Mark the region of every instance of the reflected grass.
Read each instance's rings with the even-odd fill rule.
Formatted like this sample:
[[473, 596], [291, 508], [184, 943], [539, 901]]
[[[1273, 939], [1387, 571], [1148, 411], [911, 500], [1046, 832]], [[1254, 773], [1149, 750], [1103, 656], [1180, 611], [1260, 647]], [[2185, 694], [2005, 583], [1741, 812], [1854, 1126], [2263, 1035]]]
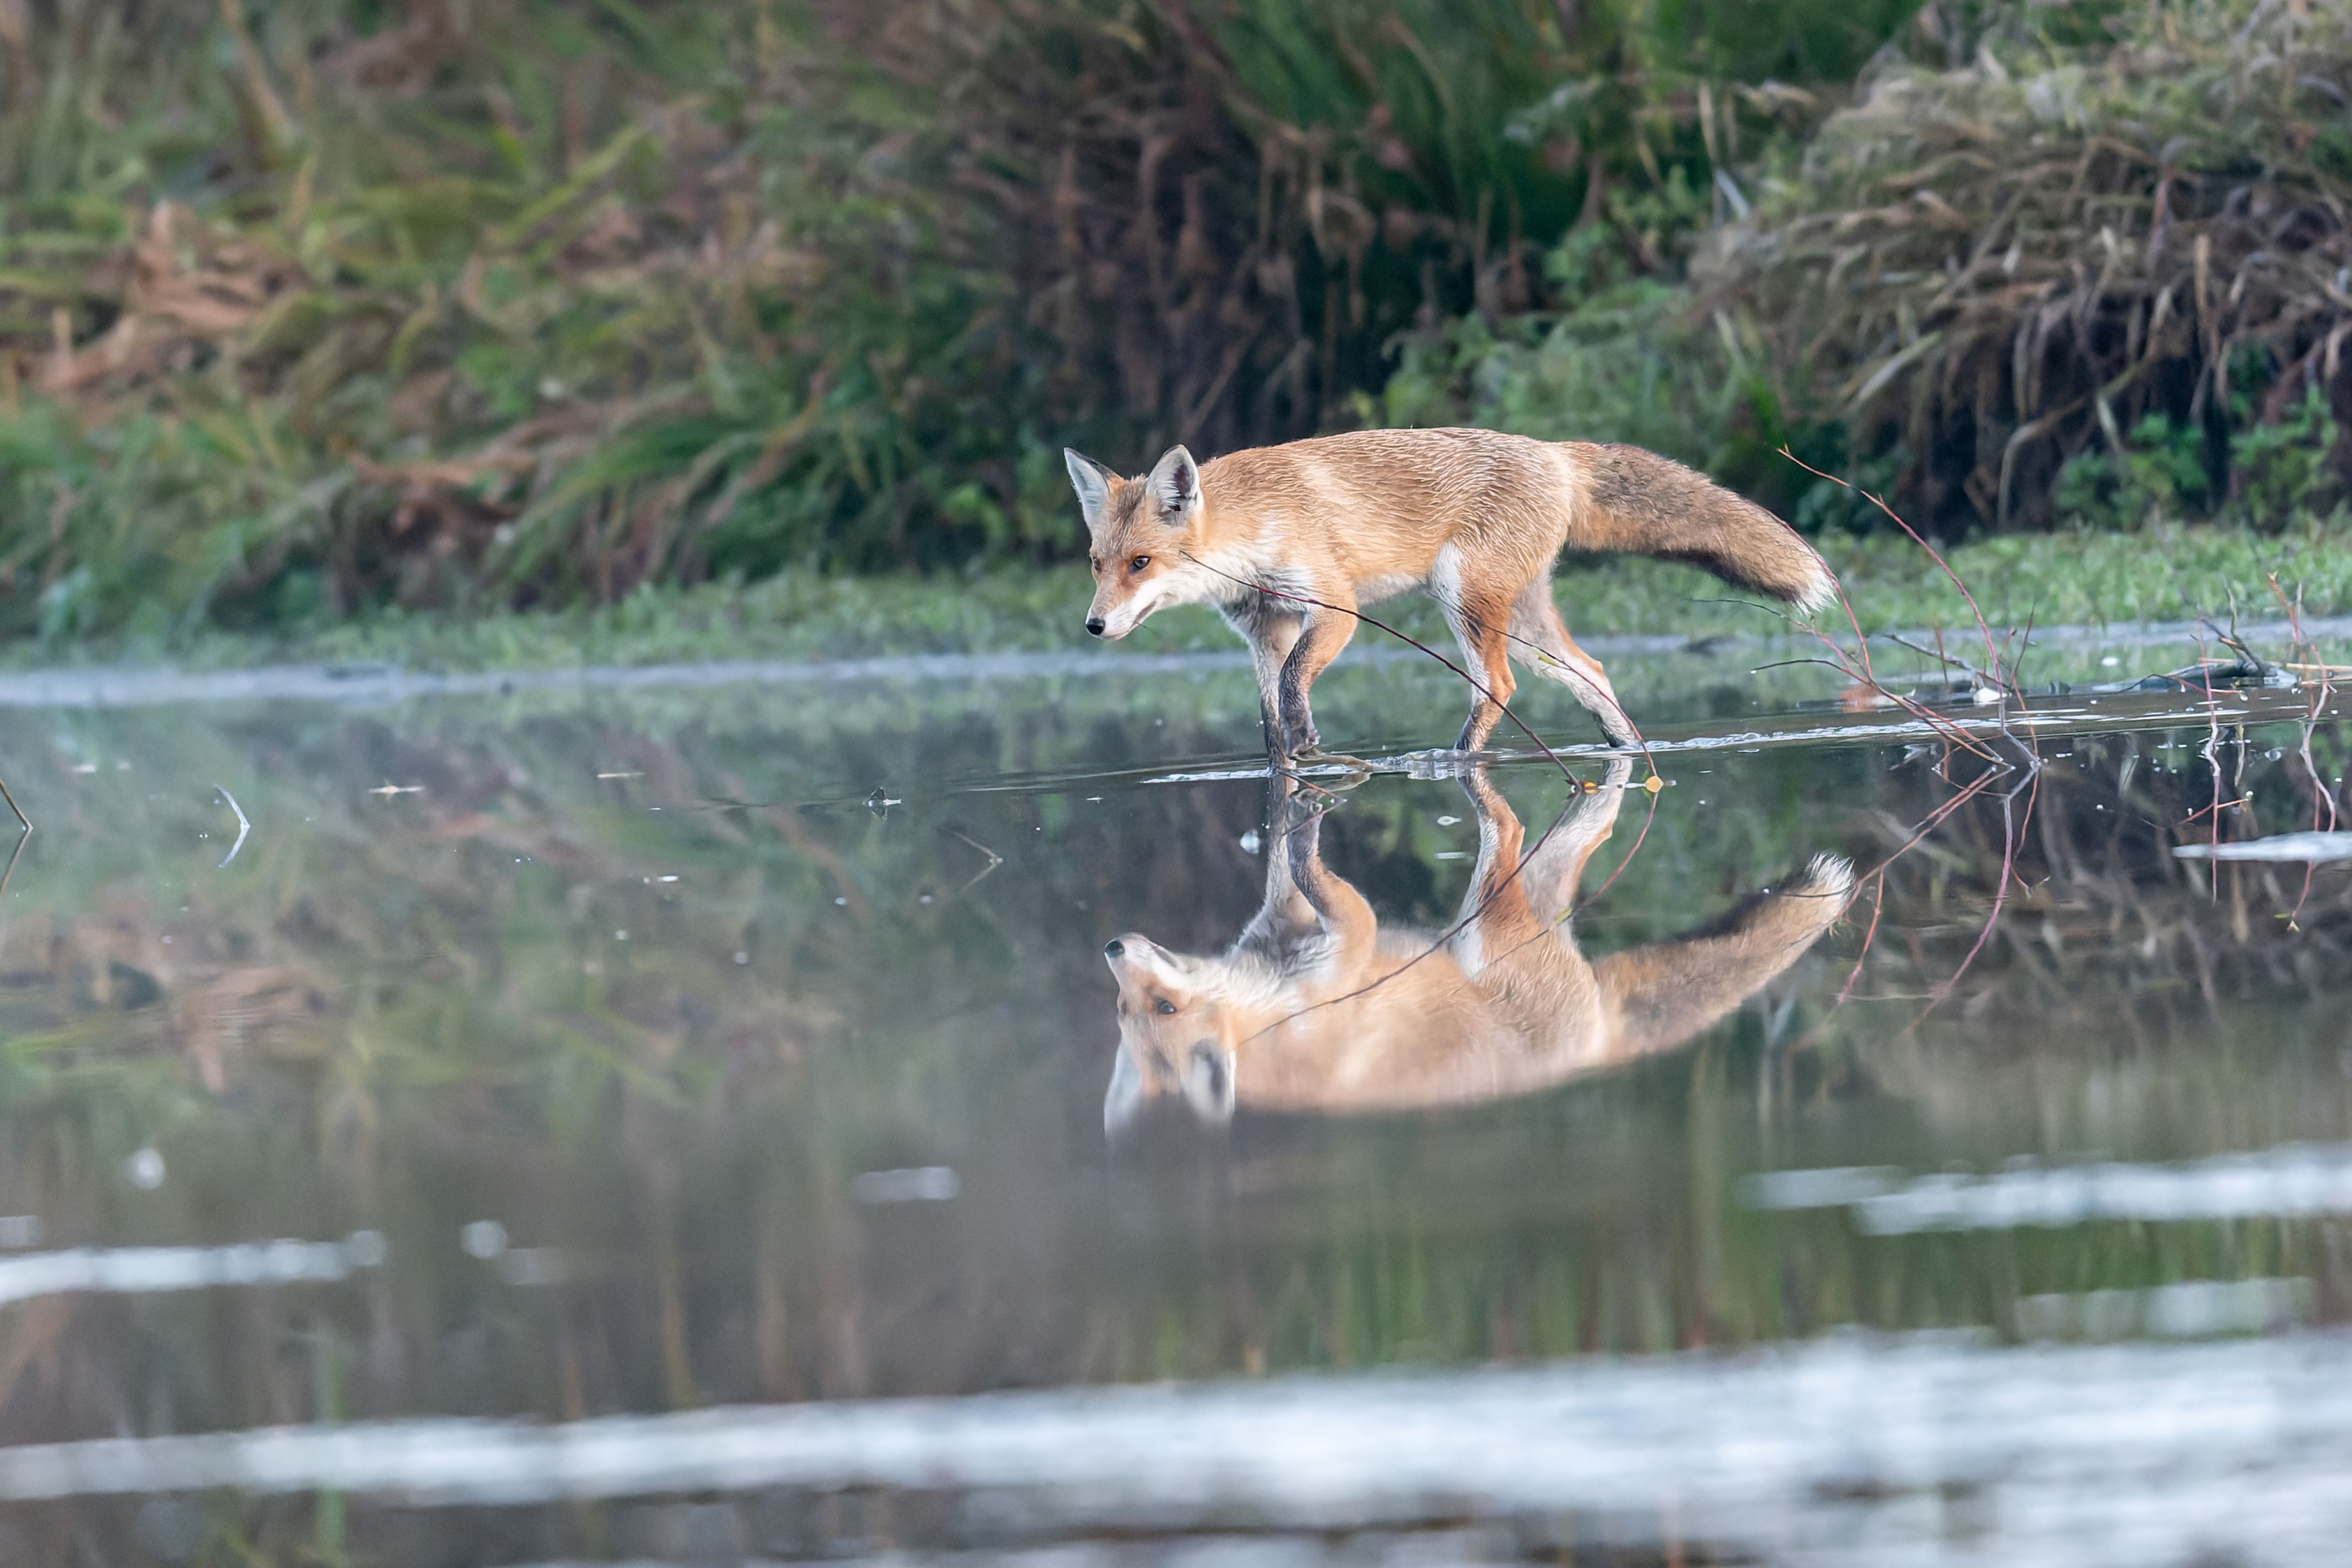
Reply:
[[[1748, 1344], [1850, 1325], [2012, 1330], [2022, 1297], [2243, 1276], [2315, 1279], [2324, 1312], [2350, 1295], [2325, 1224], [2122, 1226], [1874, 1239], [1842, 1214], [1759, 1215], [1737, 1196], [1748, 1171], [1797, 1165], [1993, 1166], [2012, 1154], [2164, 1159], [2352, 1129], [2334, 1015], [2352, 979], [2352, 885], [2322, 879], [2286, 930], [2297, 888], [2273, 867], [2187, 870], [2166, 852], [2211, 792], [2208, 724], [2176, 710], [2115, 735], [2048, 738], [2040, 802], [2004, 922], [1948, 1006], [1913, 1022], [1987, 919], [2002, 862], [1999, 813], [1979, 798], [1888, 872], [1888, 917], [1845, 1009], [1829, 1008], [1860, 943], [1858, 923], [1689, 1050], [1573, 1089], [1486, 1108], [1340, 1123], [1256, 1122], [1220, 1146], [1110, 1159], [1098, 1118], [1115, 1027], [1100, 940], [1139, 928], [1190, 951], [1228, 941], [1262, 896], [1256, 784], [958, 791], [951, 782], [1214, 754], [1230, 737], [1181, 681], [1117, 695], [1079, 680], [814, 701], [793, 692], [425, 704], [379, 714], [303, 707], [0, 714], [12, 786], [41, 827], [0, 918], [0, 1186], [62, 1245], [384, 1232], [390, 1260], [366, 1281], [0, 1318], [0, 1416], [23, 1440], [92, 1434], [167, 1409], [181, 1430], [309, 1419], [329, 1363], [285, 1345], [348, 1344], [339, 1405], [354, 1418], [421, 1413], [564, 1416], [681, 1406]], [[1825, 849], [1873, 859], [1968, 779], [1965, 760], [1855, 742], [1676, 756], [1640, 853], [1577, 925], [1595, 955], [1680, 931]], [[1328, 819], [1326, 852], [1385, 916], [1426, 917], [1462, 894], [1468, 814], [1454, 785], [1379, 778]], [[2307, 826], [2314, 801], [2299, 726], [2273, 722], [2215, 748], [2247, 804], [2229, 833]], [[1457, 708], [1458, 692], [1379, 666], [1350, 702], [1402, 728]], [[457, 1242], [482, 1218], [565, 1260], [566, 1284], [523, 1286]], [[955, 1203], [876, 1207], [854, 1197], [860, 1172], [926, 1165], [958, 1170]], [[1555, 769], [1497, 770], [1532, 831], [1569, 798]], [[310, 1504], [287, 1503], [250, 1536], [264, 1561], [300, 1561]], [[2308, 753], [2340, 801], [2342, 727], [2318, 723]], [[231, 865], [216, 780], [237, 795], [255, 831]], [[172, 1174], [153, 1193], [130, 1186], [122, 1162], [152, 1145]], [[877, 779], [906, 799], [879, 817], [860, 802]], [[1004, 857], [984, 882], [969, 838]]]

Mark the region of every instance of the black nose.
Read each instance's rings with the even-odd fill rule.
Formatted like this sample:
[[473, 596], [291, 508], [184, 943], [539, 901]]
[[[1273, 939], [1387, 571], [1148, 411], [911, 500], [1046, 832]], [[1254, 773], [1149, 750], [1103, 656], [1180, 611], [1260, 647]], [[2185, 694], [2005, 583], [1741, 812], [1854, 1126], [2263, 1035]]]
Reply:
[[1106, 622], [1101, 617], [1090, 617], [1085, 623], [1087, 631], [1091, 634], [1100, 636], [1105, 632]]
[[1123, 943], [1116, 938], [1106, 944], [1103, 952], [1107, 958], [1117, 958], [1122, 956], [1125, 951]]

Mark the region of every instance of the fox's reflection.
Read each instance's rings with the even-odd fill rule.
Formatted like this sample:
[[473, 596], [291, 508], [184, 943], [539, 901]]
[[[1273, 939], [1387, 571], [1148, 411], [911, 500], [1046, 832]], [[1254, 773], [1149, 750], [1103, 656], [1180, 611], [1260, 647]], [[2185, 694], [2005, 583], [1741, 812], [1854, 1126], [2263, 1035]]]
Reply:
[[[1177, 954], [1130, 933], [1104, 947], [1118, 988], [1119, 1045], [1105, 1106], [1106, 1129], [1116, 1135], [1159, 1101], [1182, 1101], [1203, 1121], [1224, 1121], [1238, 1107], [1292, 1113], [1347, 1113], [1479, 1102], [1528, 1092], [1682, 1043], [1792, 964], [1840, 915], [1853, 890], [1852, 865], [1840, 856], [1819, 855], [1790, 885], [1752, 897], [1707, 927], [1588, 962], [1565, 918], [1586, 862], [1614, 826], [1632, 762], [1617, 758], [1600, 791], [1574, 799], [1521, 869], [1524, 828], [1481, 769], [1464, 779], [1479, 823], [1479, 853], [1458, 933], [1437, 952], [1433, 933], [1381, 925], [1365, 899], [1319, 859], [1319, 816], [1292, 827], [1269, 851], [1265, 902], [1231, 948], [1216, 957]], [[1277, 799], [1276, 821], [1293, 813]]]

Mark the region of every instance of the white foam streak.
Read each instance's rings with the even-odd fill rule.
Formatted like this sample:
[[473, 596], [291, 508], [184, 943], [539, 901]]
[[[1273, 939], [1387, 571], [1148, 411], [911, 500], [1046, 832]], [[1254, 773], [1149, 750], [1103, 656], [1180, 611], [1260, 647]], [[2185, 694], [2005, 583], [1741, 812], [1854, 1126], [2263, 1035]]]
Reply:
[[2033, 1227], [2059, 1228], [2102, 1220], [2166, 1221], [2311, 1218], [2352, 1213], [2352, 1145], [2289, 1145], [2261, 1151], [2168, 1165], [2104, 1162], [2052, 1168], [2021, 1164], [1985, 1176], [1944, 1173], [1905, 1181], [1890, 1168], [1861, 1167], [1764, 1173], [1743, 1183], [1742, 1197], [1750, 1207], [1765, 1209], [1851, 1208], [1858, 1229], [1875, 1235]]
[[2352, 860], [2352, 831], [2300, 831], [2246, 841], [2182, 843], [2171, 852], [2179, 858], [2246, 862], [2320, 862]]
[[[1948, 1336], [1843, 1338], [1736, 1356], [1693, 1354], [1445, 1374], [1309, 1376], [1187, 1387], [1135, 1387], [711, 1410], [562, 1423], [432, 1420], [0, 1448], [0, 1499], [29, 1500], [228, 1488], [268, 1495], [332, 1490], [428, 1505], [508, 1505], [786, 1488], [918, 1490], [1039, 1541], [1181, 1531], [1309, 1531], [1496, 1520], [1605, 1519], [1618, 1541], [1672, 1538], [1738, 1559], [1854, 1568], [1998, 1562], [2005, 1568], [2141, 1568], [2200, 1553], [2252, 1564], [2330, 1561], [2352, 1531], [2352, 1341], [2330, 1335], [2161, 1346], [1988, 1348]], [[1952, 1500], [1967, 1501], [1969, 1529], [1952, 1530]]]
[[26, 1254], [0, 1260], [0, 1305], [52, 1294], [77, 1291], [142, 1293], [226, 1285], [247, 1285], [341, 1281], [358, 1268], [378, 1265], [386, 1254], [383, 1237], [373, 1231], [360, 1231], [341, 1241], [319, 1242], [282, 1239], [215, 1247], [87, 1248]]

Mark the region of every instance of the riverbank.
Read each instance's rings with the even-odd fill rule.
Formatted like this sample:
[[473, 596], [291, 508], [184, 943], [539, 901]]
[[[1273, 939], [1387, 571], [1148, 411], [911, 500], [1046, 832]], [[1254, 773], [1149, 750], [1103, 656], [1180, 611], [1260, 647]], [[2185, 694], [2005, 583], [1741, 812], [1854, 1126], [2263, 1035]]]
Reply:
[[[467, 618], [394, 614], [282, 636], [207, 632], [179, 640], [95, 639], [64, 644], [22, 640], [0, 650], [0, 668], [167, 664], [181, 670], [245, 669], [276, 664], [375, 665], [446, 673], [758, 660], [807, 661], [927, 655], [1055, 653], [1089, 645], [1081, 622], [1089, 585], [1076, 566], [939, 576], [849, 577], [793, 572], [757, 584], [643, 591], [616, 604], [544, 612], [499, 612]], [[2352, 612], [2352, 520], [2337, 519], [2276, 537], [2217, 528], [1999, 537], [1955, 548], [1946, 557], [1988, 621], [1997, 627], [2084, 627], [2283, 617], [2271, 579], [2312, 618]], [[1764, 638], [1789, 630], [1776, 612], [1690, 568], [1643, 559], [1564, 563], [1556, 583], [1571, 628], [1580, 637]], [[1975, 633], [1971, 609], [1924, 549], [1901, 536], [1832, 536], [1822, 544], [1864, 628]], [[1208, 610], [1185, 608], [1159, 615], [1118, 651], [1126, 654], [1233, 651], [1238, 643]], [[1436, 605], [1413, 596], [1376, 612], [1381, 620], [1421, 640], [1446, 640]]]

